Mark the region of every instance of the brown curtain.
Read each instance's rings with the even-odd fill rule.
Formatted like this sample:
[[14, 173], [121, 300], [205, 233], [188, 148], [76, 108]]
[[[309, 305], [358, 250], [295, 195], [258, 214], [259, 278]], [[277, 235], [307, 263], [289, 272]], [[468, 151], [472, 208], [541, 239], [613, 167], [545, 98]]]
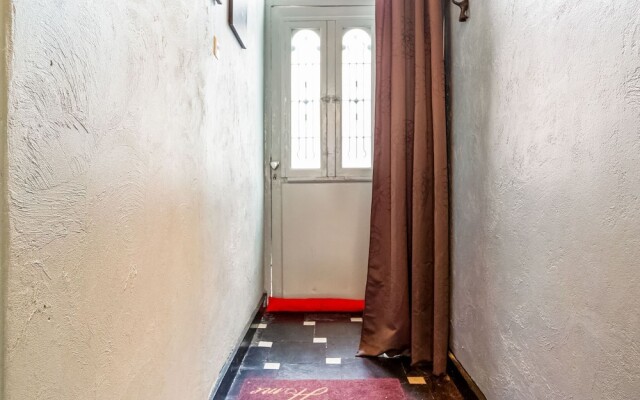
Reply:
[[447, 360], [449, 308], [448, 195], [444, 76], [443, 27], [441, 0], [376, 0], [376, 106], [374, 148], [373, 191], [369, 264], [362, 334], [359, 355], [376, 356], [385, 353], [393, 355], [410, 352], [413, 364], [432, 361], [434, 375], [445, 373]]

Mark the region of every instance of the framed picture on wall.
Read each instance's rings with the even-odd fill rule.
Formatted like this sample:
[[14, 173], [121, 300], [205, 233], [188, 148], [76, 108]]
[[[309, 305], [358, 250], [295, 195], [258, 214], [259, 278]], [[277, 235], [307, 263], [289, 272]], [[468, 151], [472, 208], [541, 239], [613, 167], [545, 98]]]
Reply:
[[247, 39], [248, 17], [249, 0], [228, 0], [229, 6], [229, 24], [237, 39], [240, 45], [244, 49], [246, 49]]

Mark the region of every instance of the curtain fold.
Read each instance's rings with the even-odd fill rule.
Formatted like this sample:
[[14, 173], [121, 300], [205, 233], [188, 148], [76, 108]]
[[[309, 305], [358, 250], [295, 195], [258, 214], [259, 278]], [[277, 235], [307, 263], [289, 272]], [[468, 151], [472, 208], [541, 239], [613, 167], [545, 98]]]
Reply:
[[434, 375], [445, 373], [448, 347], [449, 306], [448, 181], [445, 106], [443, 33], [441, 0], [376, 0], [376, 107], [374, 141], [373, 187], [369, 263], [362, 333], [359, 356], [395, 355], [410, 352], [413, 364], [432, 361]]

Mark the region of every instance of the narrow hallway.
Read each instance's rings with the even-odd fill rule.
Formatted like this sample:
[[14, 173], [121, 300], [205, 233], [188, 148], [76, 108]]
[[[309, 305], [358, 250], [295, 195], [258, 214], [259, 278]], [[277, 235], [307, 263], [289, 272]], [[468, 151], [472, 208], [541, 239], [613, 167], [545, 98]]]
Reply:
[[138, 0], [132, 1], [0, 0], [0, 400], [420, 400], [633, 400], [640, 396], [640, 0], [567, 2], [528, 0]]
[[[248, 393], [272, 385], [271, 389], [292, 389], [298, 391], [302, 389], [296, 381], [305, 380], [309, 392], [326, 386], [335, 399], [351, 398], [384, 399], [461, 399], [470, 397], [463, 396], [450, 378], [435, 378], [430, 372], [430, 368], [411, 368], [407, 358], [367, 358], [355, 357], [359, 342], [362, 316], [356, 313], [268, 313], [252, 324], [250, 345], [239, 367], [231, 384], [219, 391], [217, 399], [248, 400], [262, 398], [280, 399], [276, 396], [261, 397], [259, 392], [254, 398]], [[365, 397], [357, 396], [358, 385], [367, 389]], [[372, 385], [382, 385], [381, 390], [371, 391]], [[278, 379], [277, 387], [273, 385]], [[227, 390], [227, 396], [222, 395]]]

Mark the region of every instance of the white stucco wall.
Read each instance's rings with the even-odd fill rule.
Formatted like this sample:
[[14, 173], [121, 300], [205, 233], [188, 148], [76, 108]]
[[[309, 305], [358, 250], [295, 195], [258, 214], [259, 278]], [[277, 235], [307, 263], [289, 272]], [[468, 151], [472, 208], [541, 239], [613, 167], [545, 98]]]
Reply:
[[[8, 0], [0, 0], [0, 344], [4, 343], [5, 300], [6, 274], [8, 255], [8, 229], [8, 222], [6, 205], [7, 201], [6, 178], [7, 174], [6, 159], [6, 145], [7, 137], [6, 133], [7, 123], [7, 71], [6, 67], [7, 61], [7, 34], [10, 29], [10, 5]], [[0, 346], [0, 397], [2, 396], [4, 385], [4, 377], [2, 373], [4, 362], [4, 346]]]
[[452, 350], [489, 399], [633, 399], [640, 395], [640, 3], [636, 1], [616, 2], [586, 1], [471, 1], [471, 18], [465, 23], [457, 22], [458, 9], [451, 6], [453, 107], [452, 145]]
[[[214, 6], [212, 0], [130, 1], [14, 0], [9, 92], [8, 173], [10, 247], [7, 285], [5, 399], [205, 399], [261, 295], [263, 112], [263, 2], [250, 0], [249, 50], [241, 50], [227, 24], [227, 4]], [[221, 40], [222, 59], [216, 60], [210, 52], [214, 32]]]

